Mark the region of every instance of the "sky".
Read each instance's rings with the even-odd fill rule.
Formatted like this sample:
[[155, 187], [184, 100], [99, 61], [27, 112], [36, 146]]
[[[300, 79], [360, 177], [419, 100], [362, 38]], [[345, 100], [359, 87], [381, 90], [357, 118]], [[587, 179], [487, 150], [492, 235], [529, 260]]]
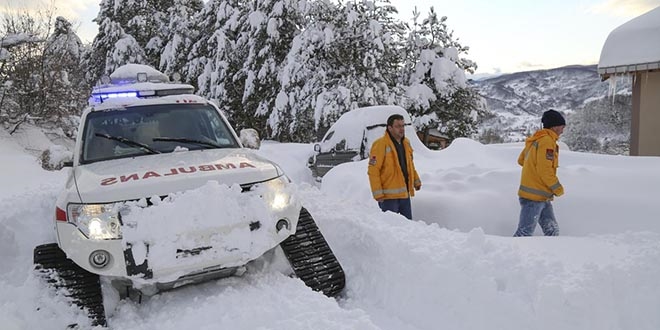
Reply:
[[432, 5], [439, 15], [447, 16], [448, 27], [454, 31], [454, 36], [470, 48], [467, 58], [477, 62], [478, 68], [476, 73], [489, 74], [506, 73], [554, 68], [569, 65], [579, 64], [586, 65], [598, 63], [601, 51], [609, 33], [622, 24], [660, 5], [660, 0], [561, 0], [555, 1], [495, 0], [463, 0], [459, 1], [447, 0], [393, 0], [392, 3], [396, 6], [403, 17], [417, 6], [422, 13]]
[[[476, 73], [482, 75], [546, 69], [576, 64], [597, 64], [605, 41], [611, 31], [622, 24], [660, 5], [660, 0], [561, 0], [555, 1], [493, 0], [391, 0], [392, 4], [399, 10], [400, 18], [409, 21], [416, 6], [423, 15], [432, 5], [439, 15], [448, 17], [447, 24], [461, 44], [471, 48], [466, 57], [476, 62], [478, 66]], [[96, 16], [100, 0], [52, 0], [57, 13], [79, 23], [78, 33], [83, 41], [92, 41], [98, 27], [91, 20]], [[0, 8], [8, 7], [13, 8], [44, 8], [51, 0], [1, 0]]]
[[[346, 288], [338, 299], [329, 298], [306, 287], [303, 282], [266, 267], [249, 269], [245, 275], [186, 287], [142, 299], [142, 303], [132, 300], [118, 300], [105, 291], [110, 329], [290, 329], [412, 330], [433, 329], [509, 330], [660, 329], [660, 224], [655, 207], [660, 190], [660, 158], [601, 155], [573, 152], [561, 145], [559, 176], [566, 193], [552, 202], [560, 228], [560, 237], [535, 237], [513, 238], [519, 210], [516, 193], [521, 172], [516, 162], [522, 143], [483, 145], [470, 139], [457, 139], [444, 151], [429, 151], [414, 140], [415, 161], [423, 186], [413, 199], [413, 222], [393, 213], [380, 211], [370, 194], [365, 161], [342, 164], [329, 172], [320, 184], [315, 182], [305, 165], [314, 145], [264, 141], [257, 153], [278, 163], [293, 182], [303, 205], [309, 210], [346, 273]], [[42, 133], [26, 124], [12, 137], [0, 127], [0, 209], [0, 307], [0, 322], [4, 329], [63, 329], [73, 322], [88, 330], [86, 315], [48, 288], [32, 270], [32, 247], [55, 240], [52, 225], [55, 200], [65, 183], [68, 170], [45, 172], [38, 164], [34, 155], [51, 145]], [[177, 203], [152, 206], [157, 217], [189, 218], [191, 210], [216, 212], [210, 192], [230, 189], [216, 184], [183, 193]], [[239, 202], [240, 194], [221, 193], [226, 202]], [[153, 227], [149, 234], [156, 236], [173, 228]]]

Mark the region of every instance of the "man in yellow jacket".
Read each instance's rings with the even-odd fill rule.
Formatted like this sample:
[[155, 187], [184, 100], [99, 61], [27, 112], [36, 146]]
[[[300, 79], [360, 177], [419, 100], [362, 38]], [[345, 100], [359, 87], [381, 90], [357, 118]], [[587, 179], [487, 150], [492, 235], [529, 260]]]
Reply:
[[372, 143], [368, 168], [368, 174], [373, 197], [378, 203], [380, 208], [384, 211], [391, 211], [404, 215], [407, 219], [412, 219], [412, 211], [410, 197], [414, 195], [414, 191], [421, 189], [421, 181], [418, 175], [413, 162], [413, 150], [408, 139], [404, 136], [405, 130], [403, 115], [395, 114], [388, 117], [385, 135]]
[[565, 127], [565, 119], [560, 113], [554, 110], [548, 110], [542, 114], [543, 129], [539, 130], [532, 136], [526, 139], [525, 147], [518, 158], [518, 162], [522, 167], [521, 181], [518, 193], [521, 207], [518, 228], [513, 236], [532, 236], [538, 222], [545, 236], [556, 236], [560, 233], [551, 202], [554, 197], [563, 195], [564, 190], [556, 174], [559, 161], [559, 148], [557, 142]]

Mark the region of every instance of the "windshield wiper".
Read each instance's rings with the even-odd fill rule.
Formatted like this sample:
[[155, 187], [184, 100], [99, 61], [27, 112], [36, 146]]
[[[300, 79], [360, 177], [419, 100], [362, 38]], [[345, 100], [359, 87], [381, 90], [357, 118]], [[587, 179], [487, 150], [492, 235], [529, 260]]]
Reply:
[[99, 133], [95, 133], [95, 136], [101, 137], [112, 140], [118, 141], [125, 144], [130, 146], [139, 148], [144, 150], [151, 154], [160, 154], [160, 152], [152, 148], [145, 144], [135, 141], [119, 136], [114, 136], [107, 134]]
[[200, 144], [208, 147], [217, 148], [222, 148], [227, 147], [215, 143], [211, 141], [207, 141], [195, 139], [185, 138], [162, 137], [161, 137], [155, 137], [151, 140], [156, 141], [167, 141], [178, 142], [191, 143]]

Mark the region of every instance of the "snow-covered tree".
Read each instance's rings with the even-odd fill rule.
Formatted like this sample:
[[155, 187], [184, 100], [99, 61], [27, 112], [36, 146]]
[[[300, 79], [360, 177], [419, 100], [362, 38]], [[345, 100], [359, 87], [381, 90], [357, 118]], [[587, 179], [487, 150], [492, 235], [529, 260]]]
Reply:
[[269, 123], [278, 136], [297, 141], [309, 141], [315, 138], [317, 130], [327, 127], [331, 124], [343, 113], [360, 106], [379, 104], [392, 104], [396, 99], [390, 88], [394, 83], [394, 74], [398, 64], [398, 51], [397, 38], [402, 31], [402, 25], [393, 18], [395, 10], [387, 1], [357, 1], [338, 5], [328, 2], [316, 2], [310, 12], [310, 22], [294, 40], [283, 70], [280, 74], [282, 88], [276, 100], [276, 109], [269, 119]]
[[566, 117], [568, 124], [562, 138], [572, 150], [590, 152], [612, 154], [627, 154], [629, 150], [632, 100], [632, 96], [619, 94], [614, 99], [606, 97], [590, 101]]
[[90, 53], [86, 58], [86, 65], [89, 72], [88, 79], [94, 83], [102, 76], [112, 73], [117, 67], [127, 63], [147, 64], [155, 67], [159, 66], [163, 47], [168, 39], [167, 28], [170, 18], [168, 11], [174, 4], [173, 0], [101, 0], [99, 12], [94, 20], [99, 26], [99, 30], [93, 42]]
[[[124, 14], [121, 18], [130, 18], [125, 23], [121, 20], [118, 21], [124, 29], [126, 33], [134, 38], [138, 45], [140, 45], [144, 51], [145, 57], [145, 63], [153, 67], [159, 67], [161, 56], [164, 47], [169, 37], [168, 28], [171, 22], [170, 8], [174, 7], [174, 0], [115, 0], [124, 3], [119, 4], [121, 13]], [[194, 5], [195, 1], [187, 1]]]
[[43, 41], [49, 30], [48, 23], [40, 16], [36, 16], [26, 13], [14, 15], [4, 14], [0, 32], [2, 60], [0, 64], [0, 79], [2, 91], [0, 98], [0, 120], [5, 123], [18, 125], [32, 115], [37, 113], [39, 107], [31, 100], [36, 100], [39, 94], [41, 57], [43, 53]]
[[305, 17], [308, 6], [306, 0], [257, 0], [252, 3], [252, 7], [248, 17], [248, 32], [242, 35], [245, 37], [245, 43], [247, 58], [236, 78], [244, 81], [243, 97], [241, 106], [233, 107], [232, 118], [239, 128], [256, 128], [262, 136], [272, 137], [269, 132], [266, 121], [275, 107], [276, 97], [281, 88], [278, 74], [281, 70], [295, 36], [300, 33], [300, 29], [305, 23]]
[[188, 65], [184, 70], [187, 74], [186, 80], [196, 84], [198, 88], [197, 93], [203, 96], [216, 101], [226, 114], [230, 115], [234, 106], [241, 103], [243, 90], [242, 81], [235, 79], [236, 74], [240, 71], [246, 56], [244, 52], [245, 48], [240, 46], [242, 29], [246, 24], [247, 20], [245, 2], [236, 0], [212, 0], [207, 3], [196, 22], [196, 26], [200, 29], [198, 37], [194, 42], [190, 52]]
[[174, 0], [173, 5], [168, 10], [169, 18], [165, 30], [162, 50], [160, 54], [160, 61], [158, 66], [162, 72], [168, 75], [178, 73], [183, 76], [187, 76], [187, 72], [184, 71], [188, 57], [188, 53], [192, 46], [193, 41], [198, 37], [198, 32], [195, 26], [194, 16], [202, 11], [204, 4], [201, 0]]
[[42, 111], [50, 117], [62, 118], [72, 115], [79, 115], [82, 109], [86, 105], [90, 89], [84, 78], [84, 72], [79, 68], [85, 48], [80, 39], [72, 29], [71, 23], [62, 17], [57, 17], [52, 35], [46, 40], [44, 54], [44, 82], [47, 88], [42, 100], [43, 104]]
[[316, 98], [324, 90], [327, 73], [327, 66], [324, 57], [327, 44], [334, 38], [332, 20], [340, 12], [335, 4], [325, 1], [319, 1], [312, 4], [308, 13], [307, 24], [300, 34], [295, 37], [288, 52], [286, 60], [278, 75], [281, 88], [275, 99], [275, 107], [269, 116], [268, 123], [274, 137], [281, 140], [306, 141], [312, 141], [315, 135], [315, 120]]
[[476, 126], [481, 112], [485, 111], [482, 100], [475, 91], [467, 85], [466, 72], [473, 72], [477, 64], [461, 57], [469, 49], [460, 45], [453, 37], [446, 24], [447, 17], [439, 18], [432, 6], [427, 18], [418, 23], [419, 12], [414, 13], [413, 24], [407, 39], [405, 60], [402, 66], [403, 70], [401, 76], [400, 85], [405, 91], [405, 99], [402, 103], [414, 118], [417, 129], [421, 131], [427, 131], [431, 128], [437, 128], [451, 139], [458, 137], [470, 136], [476, 132]]
[[445, 18], [438, 19], [434, 12], [410, 34], [409, 42], [405, 44], [406, 25], [394, 18], [396, 10], [387, 0], [361, 0], [344, 3], [327, 0], [211, 0], [203, 4], [201, 0], [103, 0], [97, 20], [100, 28], [87, 61], [94, 80], [127, 62], [152, 64], [154, 55], [158, 54], [157, 66], [167, 73], [181, 72], [184, 81], [197, 86], [197, 93], [215, 101], [238, 128], [255, 128], [264, 136], [285, 141], [311, 141], [342, 114], [357, 107], [380, 104], [400, 104], [411, 110], [421, 128], [446, 126], [450, 137], [468, 135], [474, 127], [478, 96], [465, 85], [465, 72], [475, 69], [475, 64], [458, 56], [468, 50], [455, 42], [447, 31]]
[[41, 122], [68, 123], [68, 116], [77, 114], [85, 103], [89, 88], [80, 77], [83, 73], [80, 69], [80, 59], [84, 47], [66, 19], [58, 17], [53, 21], [47, 12], [34, 17], [26, 13], [14, 17], [6, 16], [0, 34], [1, 45], [0, 72], [1, 93], [0, 98], [0, 121], [13, 125], [9, 131], [13, 131], [24, 121]]

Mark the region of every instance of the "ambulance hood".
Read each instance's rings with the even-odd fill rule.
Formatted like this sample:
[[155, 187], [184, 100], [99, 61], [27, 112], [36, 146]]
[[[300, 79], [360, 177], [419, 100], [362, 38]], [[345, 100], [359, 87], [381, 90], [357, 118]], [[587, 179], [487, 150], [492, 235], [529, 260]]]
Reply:
[[244, 185], [271, 180], [283, 174], [282, 170], [274, 163], [256, 155], [250, 149], [203, 149], [205, 150], [186, 151], [119, 159], [76, 166], [73, 173], [79, 197], [83, 203], [99, 203], [138, 199], [143, 197], [162, 196], [172, 193], [195, 189], [213, 180], [230, 186], [234, 184]]

